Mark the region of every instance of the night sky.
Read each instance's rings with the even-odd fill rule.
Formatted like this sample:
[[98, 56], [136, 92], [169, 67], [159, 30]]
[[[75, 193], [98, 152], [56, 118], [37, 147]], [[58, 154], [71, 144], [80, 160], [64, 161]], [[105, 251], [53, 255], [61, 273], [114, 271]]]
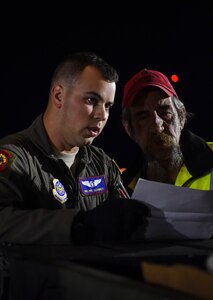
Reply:
[[[160, 10], [160, 5], [155, 9], [149, 10], [141, 9], [140, 17], [135, 17], [136, 22], [131, 22], [124, 18], [120, 21], [114, 22], [105, 21], [104, 15], [101, 22], [93, 17], [90, 24], [90, 18], [83, 24], [84, 18], [72, 23], [67, 20], [62, 25], [56, 17], [52, 27], [47, 21], [45, 27], [34, 26], [30, 23], [15, 23], [4, 33], [6, 24], [1, 29], [1, 79], [0, 83], [1, 89], [1, 104], [0, 137], [25, 128], [46, 108], [49, 85], [52, 73], [57, 64], [63, 56], [70, 52], [79, 51], [92, 51], [104, 58], [116, 68], [120, 76], [115, 99], [115, 104], [111, 111], [109, 120], [100, 137], [95, 140], [94, 144], [101, 147], [123, 167], [130, 158], [130, 152], [134, 154], [135, 146], [126, 135], [121, 125], [121, 101], [123, 93], [123, 85], [130, 77], [143, 68], [159, 70], [169, 77], [174, 73], [179, 74], [179, 82], [173, 84], [179, 96], [185, 103], [187, 110], [194, 112], [195, 116], [187, 127], [208, 141], [213, 141], [212, 119], [213, 55], [212, 39], [213, 35], [213, 17], [211, 0], [185, 6], [177, 5], [178, 1], [167, 7], [167, 11]], [[39, 15], [36, 23], [39, 24]]]

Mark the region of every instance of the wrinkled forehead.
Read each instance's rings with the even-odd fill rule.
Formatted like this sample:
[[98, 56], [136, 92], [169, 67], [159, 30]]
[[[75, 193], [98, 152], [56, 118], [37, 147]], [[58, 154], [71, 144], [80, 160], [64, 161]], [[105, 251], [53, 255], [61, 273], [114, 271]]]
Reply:
[[165, 95], [148, 95], [150, 96], [140, 98], [136, 103], [132, 106], [133, 110], [138, 109], [142, 109], [146, 110], [147, 109], [158, 109], [159, 107], [166, 106], [174, 107], [174, 104], [173, 97], [168, 97], [170, 96], [163, 94]]
[[173, 96], [168, 97], [168, 96], [165, 98], [163, 98], [158, 100], [158, 104], [161, 106], [162, 105], [166, 105], [173, 106], [173, 102], [174, 104], [173, 100]]
[[165, 93], [162, 89], [155, 87], [146, 87], [137, 94], [134, 100], [133, 105], [134, 106], [140, 106], [144, 103], [154, 102], [159, 101], [162, 99], [169, 98], [169, 97], [166, 92]]
[[138, 105], [132, 106], [131, 111], [134, 114], [140, 112], [157, 111], [161, 109], [171, 109], [169, 110], [174, 111], [176, 110], [174, 104], [172, 97], [168, 97], [168, 96], [165, 98], [158, 99], [160, 98], [158, 98], [150, 100], [144, 99], [141, 102], [141, 104], [139, 103], [136, 104]]

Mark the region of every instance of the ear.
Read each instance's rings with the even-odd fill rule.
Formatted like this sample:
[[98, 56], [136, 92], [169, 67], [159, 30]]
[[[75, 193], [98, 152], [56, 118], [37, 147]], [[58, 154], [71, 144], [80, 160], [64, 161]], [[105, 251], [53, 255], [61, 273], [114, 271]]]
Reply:
[[60, 108], [62, 106], [63, 94], [63, 89], [61, 85], [56, 85], [54, 87], [53, 85], [52, 91], [53, 98], [54, 100], [54, 104], [58, 107], [56, 108]]
[[128, 122], [124, 120], [122, 120], [122, 124], [124, 128], [126, 133], [127, 133], [130, 138], [132, 138], [132, 133], [131, 135], [132, 131], [131, 130]]

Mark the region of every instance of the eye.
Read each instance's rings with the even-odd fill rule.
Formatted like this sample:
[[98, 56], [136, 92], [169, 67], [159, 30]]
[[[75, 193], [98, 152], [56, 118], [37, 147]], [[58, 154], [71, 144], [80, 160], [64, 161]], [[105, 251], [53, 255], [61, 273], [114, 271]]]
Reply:
[[159, 113], [160, 117], [161, 117], [166, 120], [170, 120], [172, 118], [173, 114], [171, 111], [169, 111], [165, 110], [167, 111], [162, 111]]
[[111, 107], [112, 109], [112, 107], [114, 103], [107, 103], [105, 106], [105, 107], [108, 111]]
[[142, 111], [138, 113], [134, 116], [135, 120], [142, 121], [147, 119], [148, 117], [148, 113], [146, 112]]
[[98, 101], [97, 99], [93, 97], [90, 97], [86, 99], [86, 103], [90, 105], [97, 105]]
[[174, 114], [174, 112], [171, 106], [171, 105], [164, 104], [160, 106], [157, 111], [158, 114], [161, 118], [166, 120], [170, 120]]

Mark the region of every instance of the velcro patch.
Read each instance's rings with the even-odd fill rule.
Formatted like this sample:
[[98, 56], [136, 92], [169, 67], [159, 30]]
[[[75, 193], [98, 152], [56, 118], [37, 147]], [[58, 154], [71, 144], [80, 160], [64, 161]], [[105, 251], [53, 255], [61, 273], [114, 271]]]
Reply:
[[96, 176], [84, 178], [79, 178], [80, 185], [81, 189], [81, 191], [83, 194], [84, 195], [93, 195], [107, 192], [107, 187], [104, 175], [98, 175], [100, 176]]

